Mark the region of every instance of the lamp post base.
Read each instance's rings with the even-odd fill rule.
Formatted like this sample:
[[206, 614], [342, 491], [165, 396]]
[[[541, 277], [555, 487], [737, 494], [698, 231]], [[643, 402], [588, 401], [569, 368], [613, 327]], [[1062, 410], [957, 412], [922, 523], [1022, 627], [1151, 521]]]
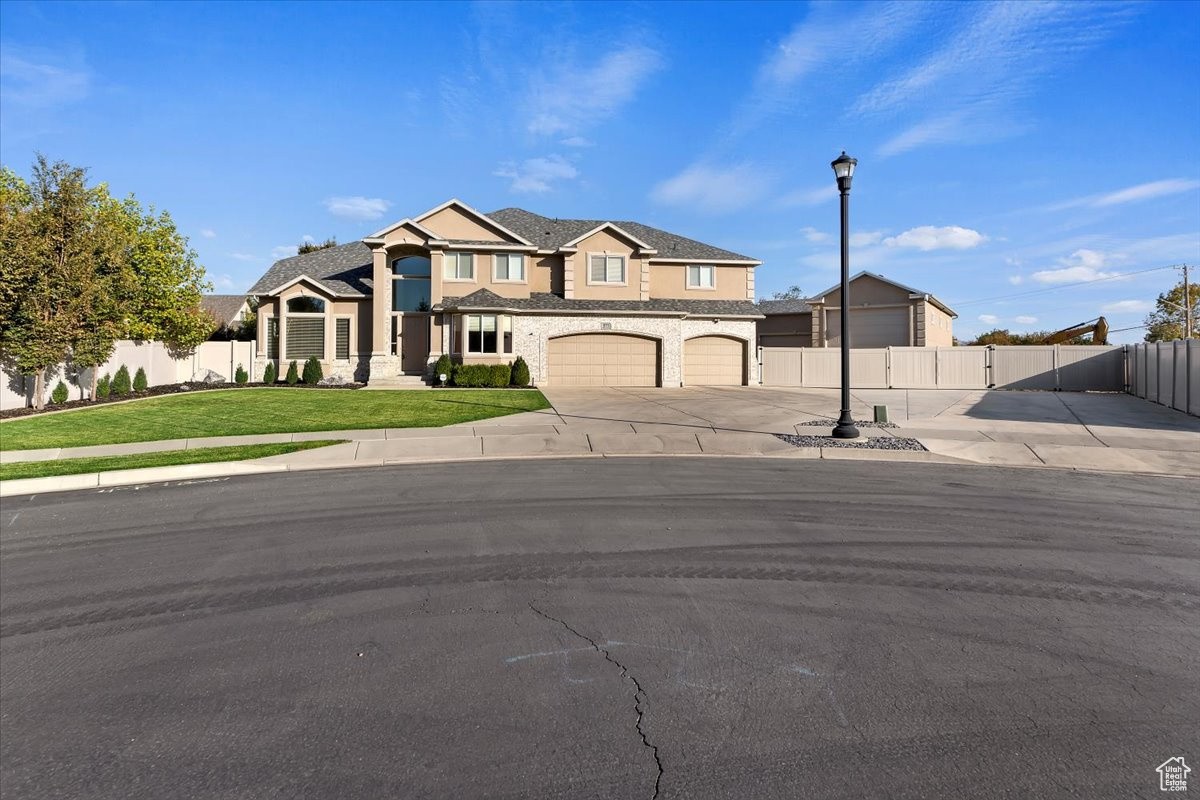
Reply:
[[842, 439], [854, 439], [860, 437], [860, 432], [854, 424], [849, 412], [844, 410], [839, 419], [831, 434], [833, 438]]

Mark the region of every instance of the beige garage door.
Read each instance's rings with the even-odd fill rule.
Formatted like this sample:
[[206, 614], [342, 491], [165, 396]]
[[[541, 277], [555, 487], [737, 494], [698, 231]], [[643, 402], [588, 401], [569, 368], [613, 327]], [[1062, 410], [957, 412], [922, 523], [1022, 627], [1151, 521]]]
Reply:
[[[905, 308], [874, 309], [868, 308], [853, 308], [850, 314], [850, 335], [852, 348], [879, 348], [891, 346], [909, 346], [909, 310]], [[827, 313], [828, 335], [828, 343], [830, 347], [840, 347], [840, 316], [838, 311], [831, 311]]]
[[686, 340], [684, 344], [684, 384], [691, 386], [716, 385], [743, 385], [745, 372], [745, 347], [743, 342], [731, 338], [719, 336], [703, 336]]
[[658, 345], [655, 340], [634, 336], [615, 334], [579, 334], [549, 340], [548, 384], [558, 386], [656, 386], [658, 382], [659, 364]]

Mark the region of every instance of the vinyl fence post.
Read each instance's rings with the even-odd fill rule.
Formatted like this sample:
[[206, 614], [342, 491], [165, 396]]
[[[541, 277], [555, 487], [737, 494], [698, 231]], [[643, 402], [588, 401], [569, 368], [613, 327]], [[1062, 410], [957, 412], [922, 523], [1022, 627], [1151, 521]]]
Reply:
[[1055, 380], [1055, 384], [1054, 391], [1061, 391], [1060, 368], [1060, 345], [1055, 344], [1053, 347], [1052, 361]]

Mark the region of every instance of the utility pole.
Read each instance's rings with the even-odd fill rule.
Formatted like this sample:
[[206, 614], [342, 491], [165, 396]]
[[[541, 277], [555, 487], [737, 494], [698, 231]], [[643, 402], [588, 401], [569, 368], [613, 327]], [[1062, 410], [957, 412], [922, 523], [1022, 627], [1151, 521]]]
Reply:
[[1182, 266], [1183, 274], [1184, 304], [1185, 322], [1185, 339], [1192, 338], [1193, 327], [1192, 312], [1192, 305], [1190, 300], [1189, 283], [1189, 266], [1185, 264]]

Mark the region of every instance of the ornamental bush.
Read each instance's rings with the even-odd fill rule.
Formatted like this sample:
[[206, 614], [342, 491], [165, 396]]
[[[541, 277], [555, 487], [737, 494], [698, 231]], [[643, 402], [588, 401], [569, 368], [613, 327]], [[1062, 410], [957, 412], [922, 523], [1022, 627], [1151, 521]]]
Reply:
[[111, 383], [111, 394], [115, 396], [128, 395], [132, 389], [129, 371], [125, 365], [121, 365], [118, 370]]
[[98, 399], [104, 399], [108, 398], [111, 392], [111, 387], [112, 377], [106, 372], [104, 376], [98, 379], [97, 384], [96, 391]]
[[[434, 384], [444, 385], [449, 383], [453, 372], [454, 366], [452, 359], [448, 354], [443, 354], [437, 360], [434, 366], [433, 375]], [[446, 382], [442, 382], [440, 376], [444, 374], [447, 376]]]
[[509, 386], [511, 379], [511, 374], [512, 370], [509, 364], [490, 365], [489, 385], [496, 388], [503, 388]]
[[249, 376], [241, 363], [239, 363], [235, 373], [235, 383], [239, 385], [245, 385], [249, 380]]
[[277, 380], [277, 371], [275, 363], [272, 361], [268, 361], [264, 369], [263, 376], [263, 383], [269, 385], [274, 384]]
[[288, 385], [295, 385], [299, 380], [299, 375], [297, 367], [297, 363], [294, 359], [290, 363], [285, 380]]
[[145, 391], [148, 387], [148, 380], [144, 368], [139, 367], [136, 372], [133, 379], [132, 387], [134, 391]]
[[303, 368], [302, 379], [305, 384], [314, 385], [318, 383], [323, 377], [323, 371], [320, 363], [316, 356], [310, 356], [306, 361]]
[[453, 368], [452, 379], [454, 385], [460, 387], [473, 388], [489, 386], [491, 382], [491, 369], [489, 365], [483, 364], [459, 364]]
[[529, 385], [531, 378], [529, 368], [523, 357], [517, 356], [512, 366], [511, 375], [511, 385], [524, 387]]
[[51, 400], [54, 405], [63, 405], [68, 399], [68, 388], [62, 380], [59, 380], [51, 393]]

